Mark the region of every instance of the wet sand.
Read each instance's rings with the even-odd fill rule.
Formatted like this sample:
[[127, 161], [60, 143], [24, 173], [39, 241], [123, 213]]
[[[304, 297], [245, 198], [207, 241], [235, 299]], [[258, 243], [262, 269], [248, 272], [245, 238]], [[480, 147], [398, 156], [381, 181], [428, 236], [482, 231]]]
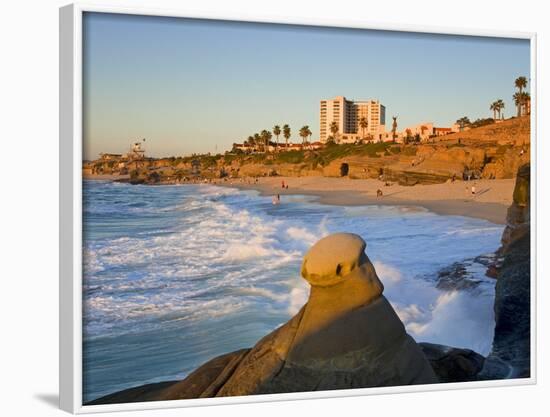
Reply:
[[[422, 207], [440, 215], [456, 215], [484, 219], [497, 224], [505, 224], [507, 210], [511, 203], [515, 179], [464, 181], [431, 185], [402, 186], [395, 184], [386, 187], [384, 182], [373, 179], [359, 179], [316, 177], [270, 177], [268, 178], [259, 178], [256, 184], [253, 179], [236, 179], [221, 183], [220, 185], [244, 189], [253, 189], [259, 191], [261, 195], [288, 194], [296, 194], [317, 196], [320, 203], [335, 205], [382, 205]], [[282, 189], [282, 181], [289, 185], [288, 189]], [[377, 197], [378, 188], [383, 192], [383, 197]], [[471, 186], [475, 186], [475, 196], [471, 191]]]

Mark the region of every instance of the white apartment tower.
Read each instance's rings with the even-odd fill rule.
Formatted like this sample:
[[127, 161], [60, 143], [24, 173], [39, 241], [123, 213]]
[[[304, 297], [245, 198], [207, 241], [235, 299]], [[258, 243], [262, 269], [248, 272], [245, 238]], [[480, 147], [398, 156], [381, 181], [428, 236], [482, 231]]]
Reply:
[[339, 142], [352, 142], [364, 136], [359, 122], [364, 116], [368, 123], [368, 128], [364, 131], [365, 135], [370, 135], [375, 139], [385, 132], [385, 107], [378, 100], [358, 101], [347, 100], [344, 96], [339, 96], [332, 99], [320, 100], [320, 141], [325, 143], [332, 134], [330, 127], [332, 122], [336, 122], [338, 129], [336, 140]]

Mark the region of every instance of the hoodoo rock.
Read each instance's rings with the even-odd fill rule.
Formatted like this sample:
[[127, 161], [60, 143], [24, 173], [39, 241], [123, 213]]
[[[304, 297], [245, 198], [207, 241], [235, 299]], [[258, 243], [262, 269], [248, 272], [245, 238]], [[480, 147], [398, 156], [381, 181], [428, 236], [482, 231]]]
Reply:
[[[301, 273], [311, 286], [309, 299], [296, 316], [261, 340], [250, 350], [245, 349], [216, 358], [203, 365], [182, 381], [163, 387], [152, 395], [147, 396], [147, 400], [162, 400], [326, 390], [418, 384], [427, 384], [439, 382], [430, 364], [417, 343], [406, 332], [404, 326], [383, 294], [383, 286], [365, 252], [366, 243], [356, 234], [338, 233], [321, 239], [304, 256]], [[99, 399], [96, 403], [128, 401], [123, 392]]]
[[329, 236], [316, 243], [304, 257], [301, 274], [311, 285], [310, 297], [307, 303], [297, 315], [286, 324], [259, 342], [243, 360], [217, 394], [219, 396], [306, 391], [432, 383], [437, 381], [432, 369], [416, 342], [406, 333], [403, 325], [389, 303], [382, 294], [383, 286], [365, 252], [365, 242], [358, 235], [341, 233]]

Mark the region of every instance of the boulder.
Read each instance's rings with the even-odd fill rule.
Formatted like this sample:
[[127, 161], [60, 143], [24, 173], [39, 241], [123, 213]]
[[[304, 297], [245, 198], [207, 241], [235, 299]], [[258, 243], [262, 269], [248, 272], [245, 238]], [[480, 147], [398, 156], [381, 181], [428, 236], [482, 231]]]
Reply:
[[469, 349], [464, 349], [429, 343], [419, 343], [424, 354], [430, 363], [440, 382], [444, 383], [451, 382], [465, 382], [477, 380], [477, 375], [481, 370], [486, 359], [481, 355]]

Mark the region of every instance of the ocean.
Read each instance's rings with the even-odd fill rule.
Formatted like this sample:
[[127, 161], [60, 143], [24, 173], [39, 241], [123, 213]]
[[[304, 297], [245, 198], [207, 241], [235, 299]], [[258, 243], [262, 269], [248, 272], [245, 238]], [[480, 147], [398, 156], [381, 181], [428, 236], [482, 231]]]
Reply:
[[[287, 321], [307, 301], [309, 286], [299, 275], [303, 255], [312, 244], [325, 235], [336, 232], [352, 232], [361, 235], [367, 243], [366, 251], [385, 287], [384, 293], [406, 326], [407, 330], [416, 340], [472, 349], [485, 355], [490, 351], [494, 325], [493, 306], [495, 281], [484, 276], [485, 267], [472, 259], [498, 249], [503, 226], [473, 218], [437, 215], [419, 208], [376, 206], [334, 206], [318, 204], [313, 196], [282, 196], [281, 205], [273, 205], [270, 197], [261, 197], [257, 192], [207, 185], [151, 186], [84, 180], [83, 195], [84, 244], [83, 251], [83, 393], [85, 402], [119, 390], [148, 383], [183, 378], [202, 363], [218, 355], [253, 345], [262, 337]], [[439, 270], [462, 261], [474, 285], [462, 290], [436, 287]]]

